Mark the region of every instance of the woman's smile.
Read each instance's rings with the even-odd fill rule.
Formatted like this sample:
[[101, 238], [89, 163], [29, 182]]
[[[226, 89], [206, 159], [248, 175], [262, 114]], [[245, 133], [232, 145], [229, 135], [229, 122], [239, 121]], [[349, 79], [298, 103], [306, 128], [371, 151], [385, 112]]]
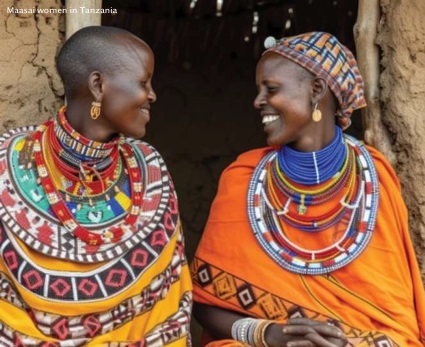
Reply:
[[266, 126], [274, 122], [280, 118], [279, 115], [275, 114], [267, 114], [262, 116], [262, 123]]
[[150, 109], [149, 109], [145, 107], [141, 107], [140, 110], [142, 114], [147, 116], [149, 121], [150, 118]]

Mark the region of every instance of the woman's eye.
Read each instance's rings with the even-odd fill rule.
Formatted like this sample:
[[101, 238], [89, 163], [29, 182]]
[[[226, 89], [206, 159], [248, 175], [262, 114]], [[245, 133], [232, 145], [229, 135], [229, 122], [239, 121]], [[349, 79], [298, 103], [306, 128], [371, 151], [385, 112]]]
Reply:
[[272, 93], [276, 92], [278, 88], [275, 86], [266, 86], [266, 88], [267, 92]]

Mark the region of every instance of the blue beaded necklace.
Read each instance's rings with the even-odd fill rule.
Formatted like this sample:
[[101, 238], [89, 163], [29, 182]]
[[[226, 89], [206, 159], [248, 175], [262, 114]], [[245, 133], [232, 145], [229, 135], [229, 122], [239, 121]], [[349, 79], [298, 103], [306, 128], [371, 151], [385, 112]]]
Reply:
[[333, 177], [340, 169], [343, 165], [347, 154], [347, 149], [344, 143], [342, 130], [339, 126], [335, 126], [335, 134], [334, 138], [329, 145], [318, 151], [312, 152], [301, 152], [293, 149], [288, 146], [283, 146], [278, 153], [277, 157], [280, 168], [286, 177], [297, 183], [304, 185], [316, 185], [324, 182]]

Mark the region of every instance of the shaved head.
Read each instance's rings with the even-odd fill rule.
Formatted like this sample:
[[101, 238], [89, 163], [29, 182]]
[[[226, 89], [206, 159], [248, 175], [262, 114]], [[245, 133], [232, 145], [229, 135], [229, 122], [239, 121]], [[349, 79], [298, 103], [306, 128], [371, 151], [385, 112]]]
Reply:
[[60, 76], [64, 84], [65, 93], [68, 98], [72, 98], [77, 92], [80, 87], [86, 85], [90, 74], [94, 71], [98, 71], [103, 74], [110, 75], [124, 68], [127, 57], [133, 53], [127, 50], [124, 42], [131, 40], [138, 43], [150, 53], [150, 47], [140, 39], [126, 30], [114, 27], [98, 26], [89, 26], [81, 29], [72, 35], [64, 44], [57, 57], [57, 68]]

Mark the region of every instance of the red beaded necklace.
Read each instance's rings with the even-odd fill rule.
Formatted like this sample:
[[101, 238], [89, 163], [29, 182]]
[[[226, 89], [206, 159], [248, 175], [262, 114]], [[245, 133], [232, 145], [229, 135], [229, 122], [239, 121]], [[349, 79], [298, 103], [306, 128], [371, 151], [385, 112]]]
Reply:
[[[54, 120], [50, 120], [37, 128], [33, 135], [34, 145], [34, 156], [40, 181], [44, 189], [51, 207], [57, 217], [64, 227], [71, 232], [77, 238], [92, 246], [97, 246], [107, 242], [118, 242], [124, 234], [124, 229], [130, 228], [137, 220], [141, 209], [143, 193], [141, 171], [132, 148], [128, 143], [119, 144], [115, 144], [118, 148], [120, 155], [123, 160], [128, 176], [131, 194], [131, 198], [132, 204], [126, 216], [123, 224], [102, 233], [95, 233], [82, 226], [73, 216], [55, 185], [52, 179], [52, 170], [64, 170], [63, 166], [57, 166], [58, 162], [54, 160], [48, 163], [46, 161], [46, 157], [47, 144], [53, 143], [54, 132], [50, 131], [55, 125]], [[78, 140], [87, 140], [81, 136]]]
[[45, 149], [47, 153], [47, 158], [51, 158], [55, 166], [64, 177], [69, 180], [72, 184], [67, 190], [69, 192], [75, 192], [75, 186], [81, 184], [86, 190], [87, 194], [101, 194], [115, 178], [115, 172], [119, 163], [119, 154], [118, 145], [112, 149], [108, 158], [111, 164], [101, 171], [95, 169], [95, 166], [91, 163], [79, 162], [79, 167], [69, 164], [65, 161], [62, 158], [65, 152], [59, 140], [55, 135], [54, 127], [50, 127], [45, 131], [48, 132], [47, 137], [49, 140], [46, 144]]

